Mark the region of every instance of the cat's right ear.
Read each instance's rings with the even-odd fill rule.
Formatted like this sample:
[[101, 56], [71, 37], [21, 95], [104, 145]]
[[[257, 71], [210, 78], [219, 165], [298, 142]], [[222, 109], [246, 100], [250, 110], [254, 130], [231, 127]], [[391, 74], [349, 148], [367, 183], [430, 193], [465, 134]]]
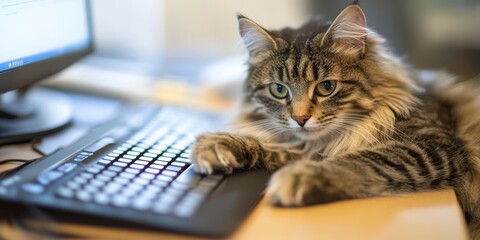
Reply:
[[324, 35], [320, 40], [320, 45], [323, 46], [327, 45], [335, 52], [341, 53], [345, 55], [357, 57], [361, 57], [364, 55], [366, 47], [366, 41], [368, 33], [366, 26], [366, 19], [364, 14], [357, 1], [346, 7], [337, 17]]
[[244, 16], [239, 14], [238, 17], [239, 31], [242, 39], [249, 53], [251, 58], [256, 57], [273, 50], [277, 49], [278, 47], [276, 42], [270, 33], [265, 29], [252, 20]]

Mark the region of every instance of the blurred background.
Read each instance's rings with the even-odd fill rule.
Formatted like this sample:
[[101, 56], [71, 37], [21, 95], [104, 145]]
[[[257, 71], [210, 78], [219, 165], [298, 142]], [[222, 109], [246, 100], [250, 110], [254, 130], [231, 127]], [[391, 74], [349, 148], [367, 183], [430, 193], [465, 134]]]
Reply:
[[[229, 1], [207, 0], [198, 1], [184, 0], [167, 1], [159, 0], [92, 0], [93, 13], [98, 56], [135, 61], [142, 70], [151, 74], [187, 75], [191, 78], [196, 78], [206, 64], [243, 53], [237, 29], [236, 14], [241, 13], [253, 19], [266, 28], [275, 29], [287, 26], [298, 27], [311, 16], [320, 14], [331, 20], [351, 1], [339, 0], [245, 0]], [[388, 43], [395, 53], [409, 61], [415, 68], [430, 69], [444, 69], [465, 77], [476, 76], [480, 68], [480, 1], [476, 0], [364, 0], [359, 2], [366, 13], [368, 26], [388, 39]]]
[[[240, 97], [242, 83], [246, 75], [246, 54], [239, 36], [236, 15], [240, 13], [251, 18], [267, 29], [277, 29], [285, 27], [298, 27], [314, 15], [320, 15], [332, 21], [352, 0], [234, 0], [230, 1], [210, 0], [195, 1], [189, 0], [91, 0], [96, 50], [94, 54], [55, 77], [50, 83], [57, 86], [106, 94], [118, 97], [137, 99], [149, 98], [166, 103], [209, 106], [221, 103], [219, 108], [228, 110]], [[366, 14], [368, 27], [385, 37], [393, 52], [417, 69], [428, 70], [445, 70], [458, 76], [460, 80], [474, 78], [480, 80], [480, 0], [361, 0], [360, 4]]]

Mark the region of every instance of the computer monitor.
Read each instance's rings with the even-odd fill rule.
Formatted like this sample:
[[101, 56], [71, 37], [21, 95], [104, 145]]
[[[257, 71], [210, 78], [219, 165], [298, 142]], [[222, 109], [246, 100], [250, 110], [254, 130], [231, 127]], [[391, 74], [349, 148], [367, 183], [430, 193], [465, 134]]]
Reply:
[[6, 0], [0, 2], [0, 145], [8, 143], [28, 140], [38, 135], [47, 133], [65, 126], [70, 120], [71, 113], [66, 98], [50, 92], [34, 93], [26, 91], [32, 84], [56, 73], [93, 51], [90, 9], [90, 4], [88, 0], [38, 0], [34, 1], [20, 0]]

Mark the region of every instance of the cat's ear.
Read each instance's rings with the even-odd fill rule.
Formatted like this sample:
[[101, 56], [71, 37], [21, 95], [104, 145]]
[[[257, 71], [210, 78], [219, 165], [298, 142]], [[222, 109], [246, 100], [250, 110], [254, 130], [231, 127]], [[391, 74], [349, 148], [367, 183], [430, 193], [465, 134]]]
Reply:
[[244, 16], [239, 14], [238, 17], [239, 31], [242, 39], [251, 57], [255, 57], [263, 53], [277, 49], [278, 47], [272, 35], [265, 29], [252, 20]]
[[366, 20], [364, 13], [357, 3], [353, 3], [345, 8], [337, 17], [330, 26], [326, 33], [322, 37], [320, 42], [321, 46], [328, 46], [335, 52], [342, 53], [351, 56], [358, 57], [362, 57], [365, 52], [367, 35]]

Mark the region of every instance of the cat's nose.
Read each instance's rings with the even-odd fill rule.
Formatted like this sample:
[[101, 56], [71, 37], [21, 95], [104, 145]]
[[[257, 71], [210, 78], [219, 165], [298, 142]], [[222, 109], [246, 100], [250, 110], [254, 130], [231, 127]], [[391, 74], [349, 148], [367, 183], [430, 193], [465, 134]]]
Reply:
[[292, 116], [292, 119], [296, 121], [302, 128], [308, 120], [309, 118], [310, 120], [311, 115], [303, 115], [299, 116]]

